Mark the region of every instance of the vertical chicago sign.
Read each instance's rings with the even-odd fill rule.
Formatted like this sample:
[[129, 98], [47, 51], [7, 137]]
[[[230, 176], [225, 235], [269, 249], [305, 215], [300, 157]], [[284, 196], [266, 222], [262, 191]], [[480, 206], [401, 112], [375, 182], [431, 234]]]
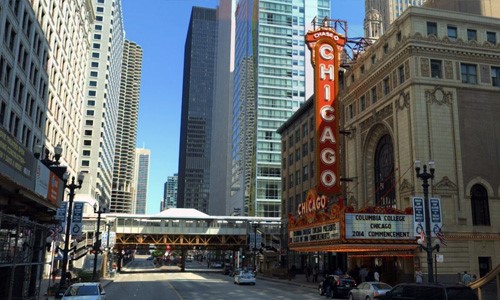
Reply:
[[339, 135], [338, 104], [336, 97], [338, 92], [338, 75], [340, 54], [346, 42], [346, 38], [340, 35], [330, 28], [320, 28], [316, 30], [308, 32], [306, 36], [306, 41], [311, 52], [311, 59], [314, 66], [315, 104], [316, 146], [316, 174], [317, 190], [318, 194], [331, 196], [341, 194], [339, 177], [340, 163], [338, 159], [339, 150], [338, 139]]

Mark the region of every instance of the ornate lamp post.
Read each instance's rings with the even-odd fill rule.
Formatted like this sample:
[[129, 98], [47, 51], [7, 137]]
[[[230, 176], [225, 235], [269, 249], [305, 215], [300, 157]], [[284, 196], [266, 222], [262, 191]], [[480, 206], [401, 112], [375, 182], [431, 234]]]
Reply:
[[[99, 279], [97, 275], [97, 265], [98, 255], [101, 251], [100, 250], [101, 242], [99, 238], [100, 232], [100, 228], [101, 214], [106, 212], [107, 206], [106, 204], [100, 205], [98, 206], [96, 202], [94, 205], [94, 212], [98, 214], [97, 221], [97, 225], [95, 237], [94, 249], [94, 253], [93, 274], [93, 280], [97, 280]], [[108, 242], [109, 240], [109, 235], [108, 237]]]
[[60, 287], [63, 288], [66, 286], [66, 275], [68, 259], [68, 253], [70, 252], [69, 245], [72, 215], [73, 203], [76, 189], [80, 189], [82, 187], [84, 176], [83, 172], [79, 172], [77, 182], [79, 183], [75, 183], [75, 177], [73, 176], [70, 184], [66, 184], [69, 176], [68, 173], [64, 173], [63, 179], [65, 188], [69, 189], [69, 197], [67, 222], [66, 223], [65, 241], [63, 253], [63, 258], [62, 262]]
[[427, 166], [423, 164], [423, 172], [419, 171], [421, 170], [420, 166], [421, 164], [418, 159], [415, 163], [415, 169], [417, 177], [421, 179], [423, 182], [422, 184], [424, 196], [425, 220], [425, 232], [426, 246], [423, 245], [422, 239], [418, 239], [418, 243], [421, 250], [425, 250], [427, 254], [428, 278], [428, 283], [434, 283], [433, 265], [433, 261], [432, 252], [435, 250], [439, 251], [440, 246], [439, 244], [439, 240], [437, 240], [435, 246], [432, 246], [431, 239], [430, 209], [429, 200], [429, 185], [428, 180], [434, 178], [435, 166], [434, 160], [429, 162], [429, 172], [427, 172]]

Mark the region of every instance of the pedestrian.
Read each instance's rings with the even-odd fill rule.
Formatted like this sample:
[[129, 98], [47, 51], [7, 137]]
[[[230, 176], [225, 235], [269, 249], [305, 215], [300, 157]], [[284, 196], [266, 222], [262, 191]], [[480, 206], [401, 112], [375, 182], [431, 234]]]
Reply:
[[367, 281], [366, 278], [368, 275], [368, 270], [366, 266], [364, 265], [363, 265], [359, 272], [359, 275], [361, 282], [365, 282]]
[[319, 269], [317, 265], [316, 264], [313, 268], [313, 282], [317, 282], [318, 281], [318, 277]]
[[337, 267], [337, 268], [334, 273], [336, 275], [342, 275], [343, 273], [343, 272], [340, 267]]
[[415, 282], [418, 283], [423, 283], [423, 274], [421, 270], [419, 269], [418, 268], [415, 272]]
[[305, 272], [306, 278], [306, 280], [308, 283], [312, 272], [310, 266], [308, 265], [306, 265]]
[[472, 279], [472, 277], [466, 272], [468, 271], [464, 271], [464, 273], [462, 279], [464, 285], [469, 285], [471, 283]]
[[326, 275], [325, 280], [323, 282], [323, 286], [325, 294], [326, 297], [329, 298], [331, 297], [331, 288], [332, 280], [333, 276]]

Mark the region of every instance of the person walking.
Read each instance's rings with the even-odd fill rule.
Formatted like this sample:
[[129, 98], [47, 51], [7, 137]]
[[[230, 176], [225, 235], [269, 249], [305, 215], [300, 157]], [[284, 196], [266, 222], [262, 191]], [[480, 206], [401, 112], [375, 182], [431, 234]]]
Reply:
[[415, 282], [418, 283], [423, 283], [423, 274], [421, 270], [419, 269], [418, 268], [415, 272]]
[[312, 272], [310, 266], [308, 265], [306, 265], [305, 271], [306, 281], [309, 282], [310, 278]]
[[464, 273], [462, 279], [463, 284], [467, 286], [468, 285], [471, 283], [472, 279], [471, 275], [466, 272], [468, 271], [464, 271]]
[[319, 269], [317, 265], [316, 264], [313, 268], [313, 282], [317, 282], [318, 281], [318, 277]]

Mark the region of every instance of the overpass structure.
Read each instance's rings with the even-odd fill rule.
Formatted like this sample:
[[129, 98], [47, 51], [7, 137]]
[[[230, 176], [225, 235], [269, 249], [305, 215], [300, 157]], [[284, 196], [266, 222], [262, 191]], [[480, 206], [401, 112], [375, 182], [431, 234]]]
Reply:
[[261, 244], [279, 249], [279, 239], [281, 222], [279, 218], [271, 218], [236, 216], [211, 216], [194, 209], [187, 209], [171, 208], [155, 215], [110, 213], [102, 216], [109, 227], [100, 231], [106, 236], [105, 229], [115, 234], [114, 249], [119, 251], [129, 249], [143, 249], [150, 245], [163, 245], [173, 250], [187, 250], [191, 249], [204, 250], [230, 250], [237, 251], [241, 249], [253, 249], [255, 244], [260, 248]]

